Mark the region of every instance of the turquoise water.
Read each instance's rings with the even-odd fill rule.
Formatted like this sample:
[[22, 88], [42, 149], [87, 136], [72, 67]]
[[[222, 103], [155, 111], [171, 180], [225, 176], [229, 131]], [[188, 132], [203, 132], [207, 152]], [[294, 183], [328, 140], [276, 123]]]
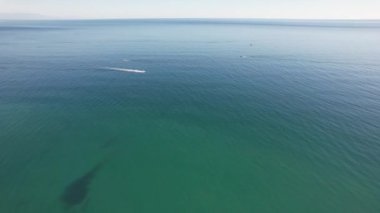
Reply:
[[0, 22], [0, 213], [109, 212], [287, 212], [380, 213], [380, 21], [357, 22], [323, 21], [203, 20], [101, 20], [95, 21], [30, 21]]

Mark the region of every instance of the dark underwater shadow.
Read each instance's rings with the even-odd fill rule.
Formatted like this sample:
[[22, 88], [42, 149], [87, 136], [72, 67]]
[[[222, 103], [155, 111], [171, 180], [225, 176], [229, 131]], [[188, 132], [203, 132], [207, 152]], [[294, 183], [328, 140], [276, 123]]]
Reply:
[[91, 183], [98, 173], [99, 171], [102, 167], [104, 163], [105, 162], [101, 162], [80, 177], [71, 182], [65, 189], [62, 194], [60, 198], [63, 204], [64, 203], [66, 208], [70, 208], [78, 206], [84, 203], [88, 195]]

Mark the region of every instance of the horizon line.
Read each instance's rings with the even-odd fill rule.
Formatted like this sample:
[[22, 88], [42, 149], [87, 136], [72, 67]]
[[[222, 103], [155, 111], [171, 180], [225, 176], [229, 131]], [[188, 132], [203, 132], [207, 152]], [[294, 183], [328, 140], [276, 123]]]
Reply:
[[275, 20], [282, 21], [280, 20], [293, 21], [380, 21], [380, 18], [371, 19], [365, 18], [250, 18], [252, 17], [245, 18], [241, 18], [233, 17], [229, 18], [223, 17], [177, 17], [130, 17], [121, 18], [123, 17], [93, 18], [83, 18], [51, 17], [47, 17], [43, 18], [0, 18], [0, 21], [68, 21], [73, 20], [71, 21], [80, 20], [120, 20]]

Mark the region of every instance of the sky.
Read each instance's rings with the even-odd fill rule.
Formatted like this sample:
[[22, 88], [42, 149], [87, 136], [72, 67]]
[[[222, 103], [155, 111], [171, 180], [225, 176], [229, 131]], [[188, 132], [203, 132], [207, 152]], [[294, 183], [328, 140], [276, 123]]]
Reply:
[[0, 14], [19, 15], [36, 14], [52, 18], [65, 19], [92, 19], [115, 18], [275, 18], [298, 19], [380, 19], [380, 0], [0, 0]]

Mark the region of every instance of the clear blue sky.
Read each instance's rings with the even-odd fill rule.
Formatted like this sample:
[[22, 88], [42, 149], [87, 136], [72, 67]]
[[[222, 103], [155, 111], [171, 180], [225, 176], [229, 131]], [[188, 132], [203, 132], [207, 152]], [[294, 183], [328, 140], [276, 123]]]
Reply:
[[32, 13], [44, 15], [57, 18], [203, 18], [286, 18], [321, 19], [380, 19], [380, 0], [228, 0], [125, 0], [0, 0], [0, 13]]

